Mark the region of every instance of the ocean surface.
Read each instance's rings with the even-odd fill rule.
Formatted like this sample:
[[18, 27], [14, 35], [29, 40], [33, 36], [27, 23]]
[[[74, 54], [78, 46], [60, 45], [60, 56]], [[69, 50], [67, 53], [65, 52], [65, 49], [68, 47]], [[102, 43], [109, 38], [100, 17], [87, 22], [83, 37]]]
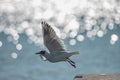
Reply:
[[[71, 66], [67, 62], [51, 63], [47, 61], [42, 61], [38, 55], [35, 55], [35, 53], [41, 50], [45, 50], [40, 46], [36, 46], [35, 44], [29, 44], [27, 41], [27, 36], [23, 34], [20, 35], [20, 38], [19, 43], [23, 46], [21, 51], [16, 50], [15, 45], [14, 45], [6, 39], [8, 35], [3, 34], [5, 33], [0, 33], [0, 41], [4, 42], [3, 43], [2, 47], [0, 47], [0, 80], [73, 80], [74, 76], [77, 74], [105, 74], [116, 73], [120, 73], [120, 39], [113, 45], [110, 44], [110, 37], [113, 33], [118, 35], [119, 38], [120, 36], [120, 28], [118, 28], [111, 31], [108, 31], [108, 32], [104, 37], [100, 38], [96, 37], [95, 40], [91, 40], [86, 38], [83, 42], [77, 42], [77, 44], [73, 46], [69, 45], [68, 40], [70, 39], [68, 38], [64, 40], [64, 41], [69, 51], [76, 51], [76, 50], [80, 52], [80, 55], [76, 56], [72, 56], [71, 59], [76, 62], [77, 67], [76, 69]], [[10, 54], [14, 52], [18, 53], [18, 57], [15, 59], [12, 58]]]

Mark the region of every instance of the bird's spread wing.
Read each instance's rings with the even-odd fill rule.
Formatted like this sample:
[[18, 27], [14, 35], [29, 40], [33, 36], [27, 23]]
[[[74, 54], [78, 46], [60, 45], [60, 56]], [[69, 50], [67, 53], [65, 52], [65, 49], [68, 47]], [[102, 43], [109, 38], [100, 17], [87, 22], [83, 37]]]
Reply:
[[45, 46], [47, 47], [51, 54], [55, 54], [55, 52], [64, 51], [65, 51], [65, 47], [63, 41], [59, 39], [59, 38], [56, 34], [52, 27], [44, 21], [41, 23], [42, 25], [43, 37]]

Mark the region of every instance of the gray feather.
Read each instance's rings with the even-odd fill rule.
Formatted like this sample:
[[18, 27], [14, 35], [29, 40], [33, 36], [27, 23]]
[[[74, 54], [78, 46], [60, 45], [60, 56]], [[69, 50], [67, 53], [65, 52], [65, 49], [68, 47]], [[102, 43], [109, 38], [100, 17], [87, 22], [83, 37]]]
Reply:
[[43, 36], [45, 46], [47, 47], [51, 54], [55, 54], [55, 52], [61, 51], [65, 51], [65, 46], [63, 41], [61, 40], [60, 39], [56, 34], [54, 30], [50, 25], [45, 22], [42, 22], [42, 26]]

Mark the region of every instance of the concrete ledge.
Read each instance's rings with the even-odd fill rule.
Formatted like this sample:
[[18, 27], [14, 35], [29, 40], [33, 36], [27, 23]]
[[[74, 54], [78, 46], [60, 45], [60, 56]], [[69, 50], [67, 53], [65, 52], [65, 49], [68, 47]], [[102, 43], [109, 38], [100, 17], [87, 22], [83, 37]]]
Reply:
[[74, 80], [120, 80], [120, 74], [79, 74], [81, 75], [76, 75], [74, 78]]

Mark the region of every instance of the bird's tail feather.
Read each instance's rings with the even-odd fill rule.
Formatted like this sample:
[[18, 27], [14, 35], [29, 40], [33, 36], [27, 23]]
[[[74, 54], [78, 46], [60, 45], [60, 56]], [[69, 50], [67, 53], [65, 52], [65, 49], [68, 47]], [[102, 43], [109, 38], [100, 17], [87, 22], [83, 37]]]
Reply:
[[72, 52], [68, 52], [68, 54], [64, 54], [64, 57], [70, 57], [74, 55], [78, 55], [80, 53], [78, 51], [74, 51]]
[[74, 52], [69, 52], [69, 54], [74, 55], [78, 55], [80, 53], [77, 51], [72, 51]]

